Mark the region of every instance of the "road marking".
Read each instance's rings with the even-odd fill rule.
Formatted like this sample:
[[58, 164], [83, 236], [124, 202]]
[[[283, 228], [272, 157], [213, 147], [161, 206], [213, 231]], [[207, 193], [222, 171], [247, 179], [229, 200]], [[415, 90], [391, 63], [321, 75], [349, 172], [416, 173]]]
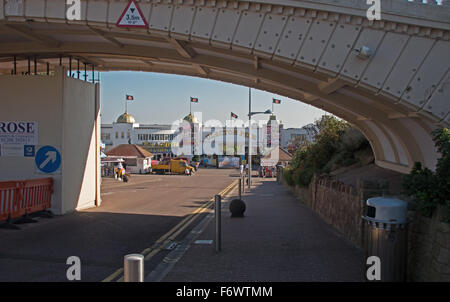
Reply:
[[204, 245], [212, 245], [213, 241], [214, 240], [197, 240], [193, 242], [195, 243], [193, 244]]
[[[184, 230], [201, 214], [211, 207], [214, 203], [215, 200], [213, 196], [210, 200], [194, 211], [190, 214], [179, 223], [158, 239], [151, 247], [145, 249], [140, 253], [144, 256], [144, 260], [147, 261], [160, 252], [169, 242], [173, 240]], [[120, 268], [110, 275], [101, 282], [110, 282], [118, 276], [124, 273], [123, 272], [123, 268]], [[238, 181], [239, 180], [235, 180], [227, 187], [217, 194], [222, 196], [228, 193], [231, 189], [237, 185]], [[115, 282], [123, 282], [123, 275], [122, 276]]]
[[211, 200], [209, 201], [197, 209], [186, 217], [179, 223], [170, 230], [164, 235], [155, 242], [158, 243], [159, 243], [163, 241], [174, 232], [189, 220], [195, 215], [199, 213], [202, 209], [210, 204]]
[[158, 248], [153, 250], [143, 259], [146, 261], [148, 260], [158, 253], [161, 249], [162, 248]]
[[[169, 273], [178, 260], [182, 258], [184, 254], [189, 248], [197, 236], [203, 232], [213, 218], [215, 216], [211, 213], [205, 216], [200, 223], [195, 226], [193, 231], [192, 231], [180, 242], [180, 246], [178, 247], [167, 255], [162, 262], [160, 262], [156, 268], [145, 277], [145, 282], [159, 282], [163, 280], [165, 276]], [[229, 201], [237, 189], [236, 186], [228, 192], [226, 197]]]
[[101, 281], [104, 282], [109, 282], [111, 281], [123, 272], [123, 268], [121, 268], [117, 270], [112, 274], [103, 280]]
[[[186, 224], [190, 224], [194, 218], [196, 218], [195, 214], [196, 215], [202, 213], [213, 204], [214, 200], [214, 197], [190, 214], [178, 224], [170, 230], [164, 235], [156, 241], [156, 245], [163, 241], [167, 241], [166, 240], [170, 235], [172, 239], [174, 238], [180, 233], [179, 228], [183, 228], [184, 231], [184, 229], [183, 225]], [[235, 181], [232, 183], [219, 193], [218, 195], [223, 195], [230, 190], [233, 186], [237, 184], [237, 181]], [[175, 237], [172, 236], [175, 231]]]

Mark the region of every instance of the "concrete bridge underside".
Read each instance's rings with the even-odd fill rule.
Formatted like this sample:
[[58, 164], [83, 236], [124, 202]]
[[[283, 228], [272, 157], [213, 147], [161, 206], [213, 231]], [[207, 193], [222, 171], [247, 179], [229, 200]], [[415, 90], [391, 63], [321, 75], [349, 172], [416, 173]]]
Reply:
[[[450, 121], [450, 8], [445, 2], [441, 5], [425, 4], [399, 0], [382, 1], [381, 21], [369, 21], [366, 17], [367, 1], [345, 0], [296, 1], [292, 0], [228, 1], [216, 0], [147, 0], [137, 1], [149, 24], [148, 28], [120, 28], [115, 25], [129, 1], [122, 0], [81, 0], [81, 20], [69, 21], [66, 17], [67, 5], [65, 0], [0, 0], [0, 74], [30, 72], [45, 73], [60, 64], [76, 72], [78, 66], [98, 71], [131, 70], [189, 75], [240, 84], [286, 96], [328, 111], [359, 127], [370, 141], [375, 154], [377, 165], [405, 173], [409, 171], [414, 162], [419, 161], [433, 170], [438, 157], [430, 132], [437, 127], [449, 127]], [[362, 58], [358, 51], [363, 45], [374, 51], [369, 58]]]

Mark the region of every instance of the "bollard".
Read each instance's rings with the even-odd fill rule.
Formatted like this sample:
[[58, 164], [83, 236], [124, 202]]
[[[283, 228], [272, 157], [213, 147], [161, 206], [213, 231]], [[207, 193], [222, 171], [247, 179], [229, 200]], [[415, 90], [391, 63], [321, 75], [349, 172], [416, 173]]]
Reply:
[[239, 199], [242, 199], [242, 179], [239, 179]]
[[221, 250], [221, 195], [215, 195], [215, 246], [216, 252], [220, 252]]
[[144, 256], [140, 254], [129, 254], [124, 257], [124, 282], [144, 282]]

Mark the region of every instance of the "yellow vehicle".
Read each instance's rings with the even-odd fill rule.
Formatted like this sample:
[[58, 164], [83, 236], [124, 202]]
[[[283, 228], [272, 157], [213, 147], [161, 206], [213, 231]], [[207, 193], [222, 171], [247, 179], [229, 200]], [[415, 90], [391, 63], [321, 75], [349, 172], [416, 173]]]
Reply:
[[166, 160], [159, 163], [155, 165], [152, 165], [152, 172], [159, 174], [171, 173], [175, 174], [179, 174], [192, 175], [195, 171], [195, 170], [192, 166], [188, 165], [186, 161], [184, 160], [178, 159], [169, 159], [171, 160]]

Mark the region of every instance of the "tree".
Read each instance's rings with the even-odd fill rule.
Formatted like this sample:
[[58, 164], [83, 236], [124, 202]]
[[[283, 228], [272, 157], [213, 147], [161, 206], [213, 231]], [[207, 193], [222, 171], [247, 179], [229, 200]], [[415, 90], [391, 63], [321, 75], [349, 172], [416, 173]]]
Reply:
[[356, 151], [369, 149], [371, 151], [369, 143], [365, 137], [357, 128], [346, 122], [330, 115], [325, 115], [315, 122], [319, 132], [315, 137], [315, 141], [302, 147], [295, 152], [289, 169], [285, 170], [286, 180], [289, 184], [296, 184], [302, 186], [308, 186], [315, 172], [316, 173], [328, 173], [337, 167], [348, 166], [358, 161], [354, 155]]
[[349, 126], [349, 124], [330, 115], [323, 115], [319, 121], [318, 119], [315, 123], [319, 129], [319, 133], [316, 135], [314, 143], [304, 146], [295, 152], [292, 160], [290, 169], [287, 173], [294, 183], [303, 186], [308, 186], [314, 173], [320, 173], [325, 166], [336, 151], [339, 145], [339, 140], [341, 136]]

